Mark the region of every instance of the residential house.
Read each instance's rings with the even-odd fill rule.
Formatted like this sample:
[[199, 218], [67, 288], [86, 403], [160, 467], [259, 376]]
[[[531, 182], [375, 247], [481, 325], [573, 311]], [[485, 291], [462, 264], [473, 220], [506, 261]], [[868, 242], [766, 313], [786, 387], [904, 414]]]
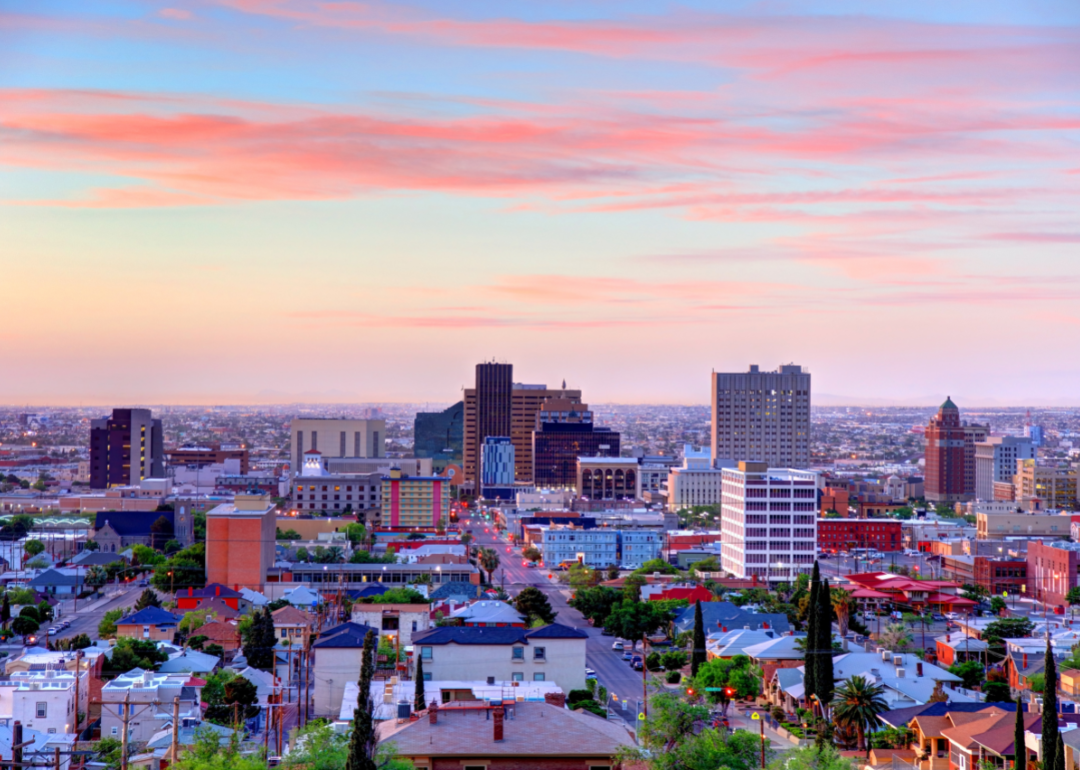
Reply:
[[985, 661], [989, 645], [981, 639], [971, 637], [965, 634], [950, 633], [935, 638], [937, 663], [944, 666], [950, 666], [954, 664], [970, 660]]
[[762, 678], [764, 682], [771, 682], [776, 670], [786, 668], [797, 668], [803, 664], [804, 656], [805, 634], [797, 635], [782, 635], [744, 648], [744, 653], [757, 665], [762, 669]]
[[961, 585], [953, 581], [933, 580], [917, 580], [886, 572], [852, 574], [846, 577], [849, 582], [888, 596], [889, 602], [911, 607], [918, 611], [954, 612], [967, 613], [978, 603], [959, 595]]
[[[235, 609], [230, 602], [221, 597], [215, 596], [207, 599], [203, 599], [200, 604], [199, 609], [208, 613], [208, 617], [212, 617], [217, 620], [227, 621], [236, 619], [242, 614], [241, 610]], [[243, 600], [241, 600], [240, 604], [243, 604]]]
[[424, 677], [434, 680], [554, 681], [565, 692], [585, 688], [586, 646], [588, 636], [584, 631], [556, 623], [531, 629], [508, 627], [439, 627], [413, 637], [414, 656], [423, 661]]
[[81, 710], [86, 709], [89, 699], [86, 691], [87, 673], [83, 672], [81, 680], [77, 686], [75, 673], [62, 670], [49, 669], [44, 671], [14, 672], [9, 679], [0, 680], [0, 720], [17, 720], [30, 728], [46, 734], [63, 734], [75, 731], [76, 699], [82, 704]]
[[[1004, 665], [1009, 684], [1013, 691], [1031, 690], [1031, 677], [1045, 673], [1046, 663], [1046, 650], [1028, 649], [1017, 649], [1007, 646], [1007, 653]], [[1068, 651], [1059, 649], [1051, 649], [1056, 661], [1061, 661], [1067, 657]]]
[[478, 598], [480, 595], [480, 586], [466, 581], [448, 581], [440, 585], [429, 594], [429, 599], [433, 600], [448, 599], [452, 599], [460, 601], [466, 601]]
[[56, 595], [77, 595], [83, 590], [84, 578], [84, 570], [80, 568], [67, 568], [63, 569], [47, 569], [43, 571], [27, 583], [28, 587], [41, 594]]
[[180, 618], [173, 614], [160, 608], [151, 606], [137, 611], [122, 618], [116, 624], [118, 637], [172, 642], [177, 632]]
[[[982, 770], [990, 766], [1003, 769], [1011, 767], [1015, 752], [1014, 741], [1015, 712], [999, 708], [994, 708], [975, 714], [948, 714], [945, 718], [954, 723], [941, 729], [941, 734], [949, 742], [949, 770]], [[1025, 731], [1042, 722], [1040, 714], [1025, 714]]]
[[[835, 656], [833, 664], [837, 685], [853, 676], [858, 675], [883, 688], [883, 698], [891, 709], [920, 705], [928, 702], [936, 695], [944, 695], [953, 701], [979, 701], [983, 695], [960, 688], [961, 679], [947, 671], [912, 654], [884, 651], [880, 653], [853, 652]], [[803, 705], [805, 694], [803, 683], [803, 667], [776, 670], [768, 693], [770, 701], [790, 712]]]
[[[54, 767], [55, 748], [61, 749], [59, 770], [69, 770], [75, 741], [75, 735], [62, 733], [50, 734], [33, 729], [24, 726], [22, 734], [23, 761], [31, 767]], [[0, 756], [8, 757], [12, 756], [13, 736], [13, 727], [10, 721], [6, 723], [0, 721]]]
[[353, 623], [376, 628], [382, 637], [387, 637], [402, 649], [412, 645], [415, 635], [426, 631], [432, 627], [429, 604], [382, 604], [376, 603], [368, 604], [360, 603], [353, 605], [351, 619]]
[[215, 671], [222, 661], [219, 657], [195, 650], [185, 649], [179, 653], [174, 655], [168, 660], [158, 666], [159, 673], [187, 673], [199, 676], [205, 676]]
[[309, 609], [316, 607], [320, 602], [320, 597], [317, 592], [306, 586], [299, 586], [287, 590], [282, 594], [282, 598], [294, 607]]
[[507, 627], [514, 627], [525, 628], [525, 618], [513, 606], [505, 602], [494, 600], [484, 600], [469, 604], [452, 611], [449, 615], [450, 619], [457, 620], [464, 626]]
[[[783, 634], [790, 632], [790, 622], [784, 613], [761, 613], [743, 609], [730, 602], [709, 602], [701, 604], [703, 622], [707, 633], [716, 630], [724, 632], [735, 629], [764, 630], [773, 630]], [[690, 606], [680, 609], [673, 622], [677, 633], [693, 630], [695, 613], [695, 606]]]
[[213, 598], [219, 598], [234, 610], [245, 612], [250, 608], [250, 604], [240, 592], [218, 583], [212, 583], [200, 589], [190, 588], [178, 591], [176, 595], [177, 609], [187, 611], [202, 609], [205, 602]]
[[136, 668], [105, 684], [101, 694], [101, 736], [120, 738], [125, 714], [128, 719], [128, 739], [133, 743], [146, 742], [173, 719], [173, 698], [180, 697], [180, 713], [182, 717], [201, 717], [200, 701], [201, 687], [193, 685], [189, 674], [179, 674], [157, 673]]
[[747, 655], [747, 649], [768, 642], [774, 641], [779, 638], [794, 638], [792, 637], [782, 637], [775, 630], [756, 630], [737, 629], [724, 632], [714, 632], [709, 634], [706, 640], [706, 649], [707, 659], [730, 659], [740, 655]]
[[471, 704], [449, 704], [428, 709], [423, 717], [415, 721], [387, 720], [378, 724], [379, 743], [392, 743], [397, 754], [419, 768], [430, 770], [470, 770], [475, 767], [490, 770], [561, 770], [566, 767], [586, 770], [609, 770], [617, 765], [617, 753], [635, 745], [627, 729], [619, 722], [599, 718], [589, 713], [571, 711], [552, 703], [521, 702], [505, 706], [501, 704], [481, 707]]
[[312, 631], [313, 621], [307, 613], [290, 605], [279, 609], [271, 613], [276, 636], [281, 644], [288, 642], [288, 646], [297, 649], [306, 649], [309, 643]]
[[[216, 733], [223, 745], [232, 738], [234, 730], [208, 722], [203, 722], [196, 718], [185, 718], [180, 720], [176, 741], [180, 751], [193, 747], [200, 736], [210, 732]], [[151, 770], [156, 770], [168, 763], [172, 746], [174, 725], [170, 722], [154, 734], [146, 744], [145, 751], [152, 758], [144, 765]], [[137, 764], [129, 760], [129, 767], [134, 768]]]
[[[943, 731], [965, 722], [980, 719], [982, 714], [1003, 711], [1009, 713], [1011, 719], [1015, 719], [1016, 704], [1010, 703], [950, 702], [936, 701], [921, 705], [905, 707], [885, 712], [879, 716], [886, 726], [896, 728], [908, 727], [912, 730], [914, 738], [910, 746], [918, 754], [914, 765], [917, 770], [959, 770], [955, 767], [950, 767], [950, 743]], [[1013, 735], [1010, 722], [1009, 737]]]
[[[433, 701], [441, 705], [453, 702], [464, 702], [471, 705], [504, 699], [511, 692], [515, 701], [548, 702], [552, 697], [565, 698], [560, 688], [553, 682], [499, 682], [489, 683], [485, 681], [439, 681], [429, 680], [425, 677], [424, 690], [426, 705]], [[403, 703], [413, 704], [415, 700], [416, 680], [391, 679], [372, 681], [371, 686], [371, 697], [374, 705], [373, 718], [377, 721], [398, 718], [399, 705]], [[345, 687], [338, 719], [338, 723], [347, 723], [352, 721], [359, 691], [357, 682], [348, 682]]]
[[204, 647], [213, 644], [219, 645], [227, 653], [240, 649], [242, 642], [238, 626], [232, 623], [220, 621], [211, 621], [191, 632], [190, 637], [203, 636], [207, 637], [204, 643]]
[[170, 539], [176, 539], [185, 547], [193, 542], [193, 534], [191, 517], [186, 515], [181, 516], [179, 529], [175, 526], [177, 520], [174, 511], [132, 511], [102, 511], [96, 513], [92, 539], [97, 542], [102, 552], [115, 554], [136, 545], [152, 546], [152, 526], [159, 518], [164, 517], [173, 525], [173, 533]]
[[357, 679], [360, 668], [364, 641], [368, 632], [373, 631], [378, 637], [379, 629], [350, 622], [346, 622], [323, 632], [311, 648], [314, 654], [313, 673], [314, 692], [313, 705], [315, 716], [332, 716], [338, 712], [346, 683]]

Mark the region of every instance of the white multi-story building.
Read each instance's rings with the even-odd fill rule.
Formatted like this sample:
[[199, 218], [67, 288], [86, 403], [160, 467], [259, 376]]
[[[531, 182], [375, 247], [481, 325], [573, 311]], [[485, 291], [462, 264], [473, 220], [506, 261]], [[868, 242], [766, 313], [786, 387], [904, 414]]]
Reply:
[[712, 391], [712, 455], [716, 460], [749, 461], [765, 462], [774, 467], [807, 468], [810, 460], [809, 438], [811, 389], [811, 374], [798, 365], [784, 365], [774, 372], [762, 372], [753, 364], [746, 373], [713, 373], [711, 377]]
[[1031, 438], [1012, 436], [991, 436], [986, 441], [975, 443], [975, 478], [977, 499], [991, 502], [994, 498], [994, 482], [1012, 482], [1017, 469], [1017, 460], [1032, 460], [1036, 458], [1036, 450]]
[[712, 454], [708, 449], [696, 450], [690, 445], [684, 445], [682, 466], [673, 468], [668, 472], [668, 510], [675, 511], [694, 506], [717, 505], [721, 503], [722, 489], [722, 469], [713, 468]]
[[85, 711], [88, 695], [87, 690], [88, 674], [83, 671], [80, 689], [76, 687], [75, 672], [48, 670], [31, 672], [18, 671], [12, 674], [10, 679], [0, 680], [0, 719], [18, 720], [28, 728], [47, 734], [64, 734], [74, 732], [77, 693]]
[[737, 468], [723, 469], [723, 497], [721, 507], [722, 569], [740, 578], [755, 576], [768, 582], [793, 581], [799, 573], [810, 572], [816, 556], [817, 544], [816, 506], [819, 477], [816, 472], [792, 469], [769, 468], [766, 463], [742, 461]]
[[135, 743], [149, 741], [151, 737], [173, 719], [173, 704], [175, 696], [180, 698], [180, 717], [201, 718], [201, 688], [189, 684], [192, 678], [189, 673], [177, 674], [157, 673], [136, 668], [120, 676], [104, 685], [101, 692], [101, 737], [120, 737], [125, 716], [128, 721], [128, 736], [130, 741]]

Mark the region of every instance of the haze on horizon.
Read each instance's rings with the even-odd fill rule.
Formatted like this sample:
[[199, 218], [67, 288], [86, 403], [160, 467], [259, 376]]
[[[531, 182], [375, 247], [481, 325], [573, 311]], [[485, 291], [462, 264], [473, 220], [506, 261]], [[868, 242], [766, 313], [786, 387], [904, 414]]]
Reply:
[[454, 402], [472, 382], [474, 363], [494, 357], [515, 363], [515, 380], [579, 386], [589, 403], [707, 404], [709, 373], [796, 362], [812, 370], [816, 405], [934, 405], [950, 394], [963, 409], [996, 405], [1065, 406], [1079, 402], [1080, 194], [1080, 5], [1066, 0], [881, 4], [836, 0], [783, 3], [630, 0], [626, 2], [317, 3], [312, 0], [110, 0], [74, 6], [59, 0], [9, 0], [0, 9], [0, 250], [7, 292], [0, 338], [0, 403], [16, 405]]

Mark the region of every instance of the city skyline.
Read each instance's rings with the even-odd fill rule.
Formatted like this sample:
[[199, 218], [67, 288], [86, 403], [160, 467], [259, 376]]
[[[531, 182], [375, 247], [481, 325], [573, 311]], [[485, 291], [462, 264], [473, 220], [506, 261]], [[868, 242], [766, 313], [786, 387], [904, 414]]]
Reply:
[[512, 360], [519, 382], [567, 383], [597, 404], [706, 404], [709, 374], [798, 362], [814, 373], [816, 405], [934, 405], [950, 394], [963, 407], [1071, 405], [1080, 389], [1080, 365], [1068, 358], [1080, 321], [1080, 232], [1076, 216], [1080, 7], [1064, 1], [914, 4], [888, 8], [841, 0], [784, 5], [733, 2], [523, 3], [317, 3], [300, 0], [208, 0], [170, 5], [149, 0], [109, 0], [78, 8], [55, 1], [11, 0], [0, 12], [0, 241], [9, 291], [0, 342], [6, 361], [0, 405], [105, 405], [456, 402], [479, 360]]

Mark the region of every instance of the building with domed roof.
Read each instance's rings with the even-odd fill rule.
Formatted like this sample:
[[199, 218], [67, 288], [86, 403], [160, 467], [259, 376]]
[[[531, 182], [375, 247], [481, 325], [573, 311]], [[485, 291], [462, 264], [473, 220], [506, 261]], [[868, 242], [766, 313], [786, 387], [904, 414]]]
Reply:
[[989, 433], [988, 427], [983, 425], [970, 425], [961, 421], [958, 408], [948, 396], [935, 416], [931, 418], [925, 432], [925, 497], [928, 502], [941, 503], [952, 503], [974, 499], [976, 493], [975, 444], [986, 440]]

